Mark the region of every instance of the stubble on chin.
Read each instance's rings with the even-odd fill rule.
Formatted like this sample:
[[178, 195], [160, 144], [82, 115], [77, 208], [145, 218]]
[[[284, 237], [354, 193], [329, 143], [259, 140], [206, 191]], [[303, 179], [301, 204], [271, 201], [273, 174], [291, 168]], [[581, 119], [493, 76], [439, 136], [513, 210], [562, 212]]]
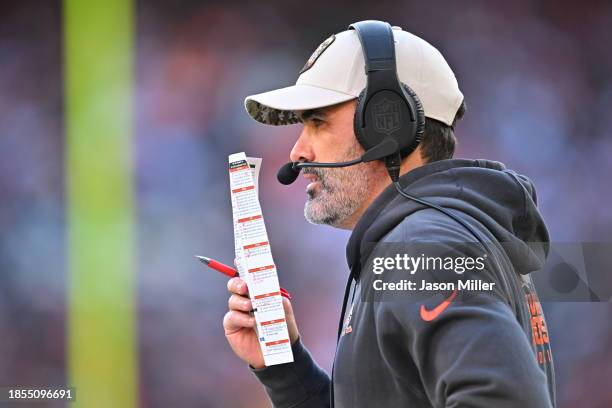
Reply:
[[368, 163], [345, 168], [317, 169], [311, 172], [317, 175], [318, 181], [316, 188], [307, 191], [308, 197], [304, 210], [304, 215], [307, 221], [313, 224], [329, 225], [335, 227], [343, 228], [347, 225], [347, 221], [354, 216], [355, 212], [360, 209], [367, 198], [372, 176]]

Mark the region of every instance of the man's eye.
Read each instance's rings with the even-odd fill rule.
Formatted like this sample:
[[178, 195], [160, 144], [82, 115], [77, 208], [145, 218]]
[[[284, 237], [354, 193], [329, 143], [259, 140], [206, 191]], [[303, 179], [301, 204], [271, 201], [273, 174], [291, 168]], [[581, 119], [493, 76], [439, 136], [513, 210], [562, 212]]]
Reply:
[[311, 118], [310, 120], [312, 124], [316, 127], [322, 126], [321, 125], [325, 122], [322, 119], [318, 118]]

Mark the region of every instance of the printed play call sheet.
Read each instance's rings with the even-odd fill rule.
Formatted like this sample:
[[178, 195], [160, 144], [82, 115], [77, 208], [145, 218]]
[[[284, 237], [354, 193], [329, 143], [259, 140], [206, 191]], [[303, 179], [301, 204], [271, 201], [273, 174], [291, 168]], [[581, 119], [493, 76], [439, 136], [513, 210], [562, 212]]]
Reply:
[[258, 177], [262, 159], [248, 158], [243, 152], [229, 155], [229, 170], [235, 245], [236, 265], [241, 278], [246, 281], [253, 306], [259, 340], [266, 366], [290, 362], [293, 360], [276, 267], [273, 260], [270, 246], [258, 197]]

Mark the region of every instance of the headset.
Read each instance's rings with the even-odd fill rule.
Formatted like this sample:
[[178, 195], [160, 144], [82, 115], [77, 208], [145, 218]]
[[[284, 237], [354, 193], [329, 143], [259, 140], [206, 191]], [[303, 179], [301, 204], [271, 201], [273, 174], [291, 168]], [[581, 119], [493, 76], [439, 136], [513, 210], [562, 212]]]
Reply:
[[344, 167], [376, 160], [384, 160], [394, 183], [399, 177], [399, 168], [402, 158], [413, 152], [421, 141], [425, 125], [425, 117], [422, 105], [416, 93], [408, 86], [400, 82], [397, 74], [394, 37], [392, 28], [387, 22], [368, 20], [350, 24], [349, 29], [354, 29], [359, 38], [365, 60], [366, 86], [359, 96], [354, 118], [354, 133], [365, 151], [362, 157], [351, 161], [334, 163], [305, 162], [287, 163], [278, 172], [278, 180], [283, 184], [290, 184], [296, 180], [301, 169], [307, 167]]
[[[421, 141], [425, 125], [425, 117], [422, 105], [416, 93], [407, 85], [400, 83], [397, 73], [394, 38], [392, 28], [388, 23], [370, 20], [351, 24], [348, 29], [354, 29], [358, 35], [363, 50], [367, 83], [365, 89], [360, 93], [354, 118], [354, 133], [366, 152], [374, 150], [383, 153], [394, 151], [384, 158], [388, 169], [395, 167], [396, 163], [413, 152]], [[390, 174], [393, 181], [396, 181], [394, 175]], [[399, 177], [399, 164], [397, 177]]]

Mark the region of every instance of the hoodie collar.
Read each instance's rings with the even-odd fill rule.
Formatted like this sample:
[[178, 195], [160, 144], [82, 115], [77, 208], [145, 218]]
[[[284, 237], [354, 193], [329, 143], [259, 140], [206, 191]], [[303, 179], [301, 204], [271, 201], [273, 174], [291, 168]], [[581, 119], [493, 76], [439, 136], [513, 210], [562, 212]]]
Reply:
[[[355, 226], [346, 247], [346, 255], [349, 268], [358, 277], [361, 266], [361, 258], [371, 252], [362, 247], [376, 242], [412, 211], [408, 211], [399, 218], [396, 223], [380, 230], [370, 232], [370, 228], [385, 210], [396, 200], [407, 200], [397, 194], [394, 185], [390, 183], [366, 210]], [[433, 162], [416, 168], [401, 176], [398, 181], [405, 192], [412, 184], [421, 179], [432, 174], [460, 167], [480, 167], [498, 170], [505, 170], [504, 165], [498, 162], [485, 160], [452, 159]], [[415, 210], [422, 206], [417, 203], [412, 203]]]

